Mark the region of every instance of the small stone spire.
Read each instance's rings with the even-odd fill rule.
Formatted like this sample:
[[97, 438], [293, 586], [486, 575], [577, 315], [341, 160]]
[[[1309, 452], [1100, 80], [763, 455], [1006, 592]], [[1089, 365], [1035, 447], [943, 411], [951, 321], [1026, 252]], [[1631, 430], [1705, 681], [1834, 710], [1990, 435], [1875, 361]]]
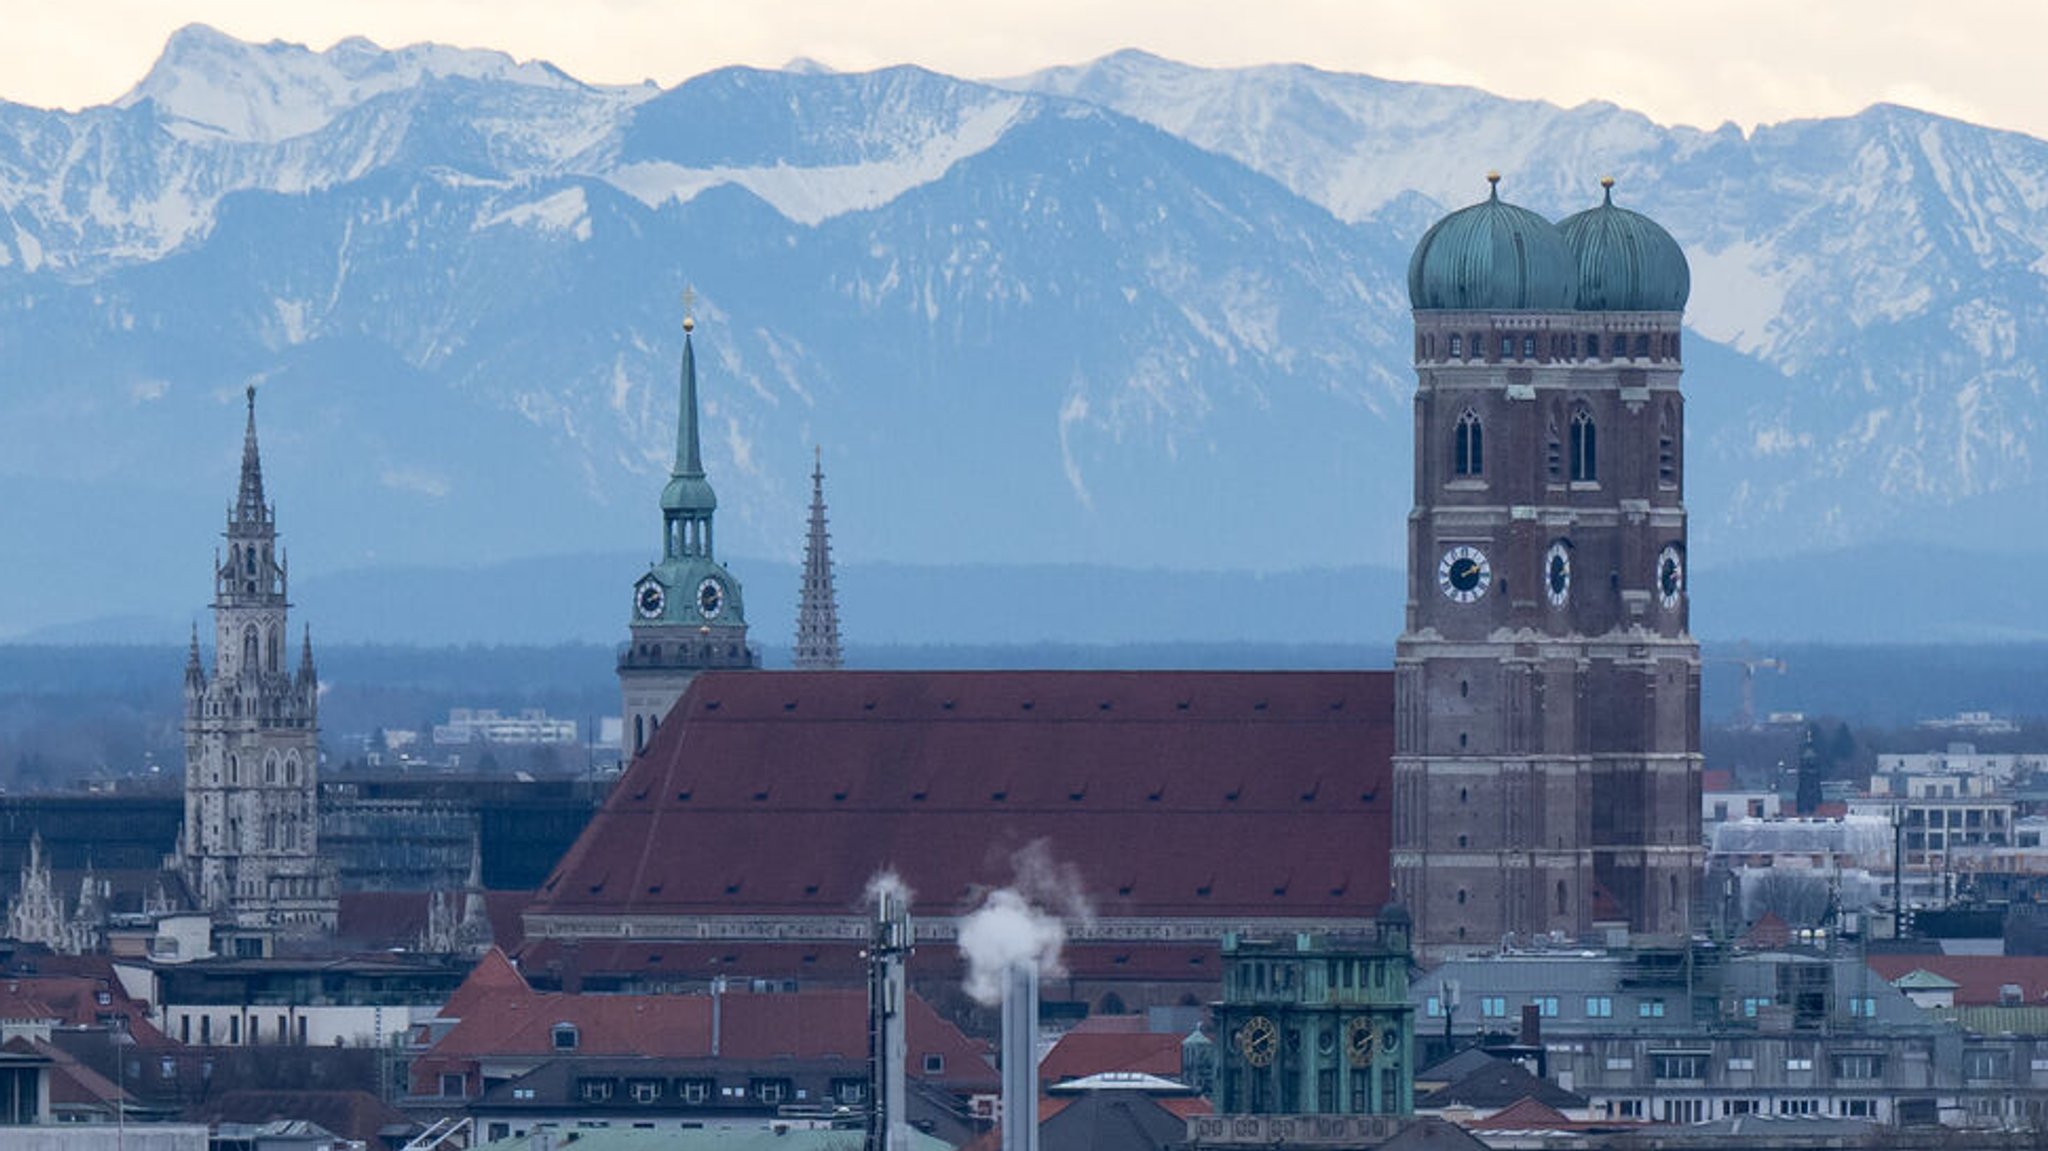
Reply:
[[836, 670], [842, 666], [835, 586], [822, 485], [822, 450], [815, 448], [812, 495], [793, 663], [798, 670]]
[[247, 418], [243, 456], [235, 519], [244, 523], [260, 523], [266, 516], [267, 506], [265, 502], [255, 417], [256, 387], [252, 384], [246, 388]]
[[185, 675], [186, 686], [190, 689], [204, 689], [205, 675], [201, 659], [198, 631], [196, 621], [192, 625]]

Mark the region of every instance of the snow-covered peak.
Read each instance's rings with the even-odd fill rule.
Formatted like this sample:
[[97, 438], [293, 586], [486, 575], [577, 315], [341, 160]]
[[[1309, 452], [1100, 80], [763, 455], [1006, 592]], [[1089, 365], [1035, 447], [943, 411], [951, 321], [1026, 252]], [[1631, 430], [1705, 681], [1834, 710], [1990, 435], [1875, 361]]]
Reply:
[[543, 61], [519, 62], [505, 53], [422, 44], [389, 51], [362, 37], [345, 38], [323, 53], [283, 41], [249, 44], [204, 25], [193, 23], [173, 33], [162, 55], [141, 83], [117, 103], [124, 108], [151, 99], [180, 130], [199, 136], [253, 143], [274, 143], [317, 131], [349, 109], [386, 92], [412, 87], [431, 77], [464, 77], [539, 88], [584, 89], [583, 85]]

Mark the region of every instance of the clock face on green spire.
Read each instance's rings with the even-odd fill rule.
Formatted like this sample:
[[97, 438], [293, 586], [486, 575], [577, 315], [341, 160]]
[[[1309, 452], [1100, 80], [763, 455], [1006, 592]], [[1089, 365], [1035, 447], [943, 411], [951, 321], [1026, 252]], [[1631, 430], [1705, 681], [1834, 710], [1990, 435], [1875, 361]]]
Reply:
[[702, 617], [707, 620], [715, 619], [722, 613], [725, 602], [725, 590], [721, 582], [715, 577], [706, 577], [699, 585], [697, 591], [697, 606]]
[[650, 620], [660, 618], [665, 610], [666, 602], [665, 591], [659, 582], [650, 577], [642, 580], [636, 588], [635, 597], [635, 609], [640, 618]]

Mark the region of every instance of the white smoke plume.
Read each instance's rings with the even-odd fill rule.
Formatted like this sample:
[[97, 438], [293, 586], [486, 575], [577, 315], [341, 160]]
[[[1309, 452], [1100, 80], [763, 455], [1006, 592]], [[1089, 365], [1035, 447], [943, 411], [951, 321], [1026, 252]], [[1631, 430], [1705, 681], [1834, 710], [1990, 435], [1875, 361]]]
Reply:
[[863, 905], [870, 907], [877, 905], [885, 894], [896, 896], [903, 904], [910, 904], [913, 893], [894, 870], [884, 870], [874, 874], [866, 883], [863, 896]]
[[1016, 878], [1011, 886], [991, 891], [980, 907], [961, 921], [956, 942], [969, 965], [963, 987], [978, 1003], [991, 1007], [1001, 1002], [1004, 972], [1018, 963], [1031, 962], [1042, 976], [1055, 978], [1064, 974], [1061, 955], [1066, 936], [1065, 918], [1085, 922], [1093, 916], [1075, 868], [1054, 862], [1044, 841], [1035, 841], [1011, 858]]

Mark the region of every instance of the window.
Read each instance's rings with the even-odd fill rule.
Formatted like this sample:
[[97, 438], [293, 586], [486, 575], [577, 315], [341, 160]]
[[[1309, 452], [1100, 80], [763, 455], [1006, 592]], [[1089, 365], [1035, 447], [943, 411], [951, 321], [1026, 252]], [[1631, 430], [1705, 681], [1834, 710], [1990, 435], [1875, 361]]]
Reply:
[[1586, 336], [1585, 349], [1585, 355], [1587, 359], [1599, 359], [1600, 339], [1597, 334], [1590, 334]]
[[866, 1101], [867, 1085], [865, 1080], [854, 1078], [833, 1079], [832, 1088], [835, 1101], [845, 1105], [857, 1105]]
[[702, 1104], [712, 1097], [715, 1081], [703, 1079], [684, 1079], [679, 1082], [678, 1094], [686, 1104]]
[[1795, 1115], [1800, 1116], [1813, 1115], [1819, 1113], [1818, 1101], [1810, 1099], [1778, 1099], [1776, 1107], [1777, 1113], [1781, 1115]]
[[1504, 996], [1482, 996], [1481, 1001], [1481, 1014], [1485, 1017], [1501, 1018], [1506, 1016], [1506, 1000]]
[[1722, 1117], [1729, 1117], [1757, 1113], [1758, 1108], [1754, 1099], [1729, 1099], [1722, 1102]]
[[568, 1023], [559, 1023], [554, 1026], [552, 1034], [553, 1049], [566, 1051], [577, 1049], [579, 1042], [578, 1030], [575, 1025]]
[[1667, 405], [1660, 415], [1660, 423], [1658, 435], [1658, 480], [1661, 486], [1675, 487], [1678, 480], [1676, 442], [1671, 408]]
[[1642, 1119], [1644, 1111], [1643, 1101], [1639, 1099], [1623, 1099], [1614, 1101], [1611, 1105], [1614, 1116], [1618, 1118], [1633, 1119]]
[[1569, 432], [1569, 477], [1572, 482], [1597, 482], [1597, 429], [1589, 411], [1582, 407], [1575, 410], [1571, 416]]
[[785, 1079], [774, 1078], [752, 1080], [749, 1093], [764, 1104], [773, 1105], [780, 1104], [789, 1097], [790, 1089], [789, 1081]]
[[1793, 1072], [1809, 1072], [1813, 1070], [1813, 1059], [1809, 1056], [1796, 1056], [1786, 1058], [1786, 1070]]
[[1441, 1017], [1443, 1013], [1443, 1007], [1441, 999], [1437, 996], [1427, 996], [1425, 1008], [1426, 1015], [1433, 1017]]
[[1727, 1061], [1727, 1070], [1732, 1071], [1753, 1071], [1755, 1066], [1754, 1056], [1730, 1056]]
[[1839, 1114], [1844, 1117], [1859, 1118], [1875, 1118], [1877, 1114], [1875, 1100], [1867, 1099], [1844, 1099], [1839, 1102]]
[[1539, 1017], [1554, 1018], [1559, 1015], [1559, 999], [1554, 996], [1539, 996], [1531, 999], [1530, 1003], [1538, 1008]]
[[2006, 1079], [2009, 1075], [2009, 1054], [2002, 1050], [1979, 1049], [1964, 1051], [1964, 1074], [1967, 1079]]
[[1449, 335], [1448, 342], [1448, 353], [1451, 358], [1463, 358], [1462, 340], [1459, 334], [1454, 333]]
[[1458, 476], [1478, 476], [1483, 474], [1483, 430], [1480, 419], [1475, 411], [1468, 409], [1459, 416], [1454, 430], [1453, 473]]
[[602, 1078], [586, 1078], [579, 1081], [579, 1094], [581, 1099], [587, 1102], [603, 1102], [611, 1099], [613, 1092], [613, 1080]]
[[444, 1098], [463, 1098], [465, 1093], [465, 1079], [463, 1075], [455, 1073], [444, 1073], [439, 1076], [440, 1096]]
[[1623, 1071], [1632, 1070], [1634, 1065], [1632, 1057], [1624, 1056], [1609, 1056], [1605, 1062], [1606, 1069], [1610, 1071]]
[[1533, 335], [1523, 335], [1521, 349], [1523, 359], [1532, 359], [1536, 357], [1537, 351], [1537, 341]]
[[1706, 1101], [1696, 1099], [1662, 1100], [1660, 1107], [1660, 1120], [1667, 1123], [1690, 1124], [1703, 1122], [1706, 1117]]
[[1503, 333], [1499, 338], [1499, 355], [1502, 360], [1510, 359], [1513, 355], [1514, 345], [1514, 336]]
[[1881, 1070], [1881, 1057], [1875, 1054], [1858, 1053], [1838, 1055], [1834, 1057], [1834, 1074], [1837, 1079], [1870, 1080], [1879, 1078]]
[[924, 1075], [942, 1075], [945, 1071], [945, 1062], [943, 1054], [925, 1054], [922, 1061]]
[[628, 1096], [636, 1103], [646, 1104], [656, 1101], [661, 1096], [661, 1081], [641, 1079], [628, 1082]]
[[1851, 997], [1848, 1002], [1851, 1017], [1866, 1018], [1875, 1018], [1875, 997]]
[[1755, 1018], [1761, 1009], [1768, 1007], [1775, 1001], [1769, 997], [1747, 997], [1742, 1000], [1742, 1015], [1747, 1018]]
[[1666, 1013], [1665, 1001], [1661, 998], [1649, 998], [1638, 1001], [1638, 1018], [1664, 1018]]
[[1612, 1018], [1613, 1008], [1612, 998], [1608, 996], [1588, 996], [1585, 1001], [1585, 1013], [1588, 1018]]
[[1705, 1052], [1689, 1053], [1667, 1053], [1655, 1055], [1653, 1069], [1655, 1077], [1660, 1080], [1700, 1080], [1706, 1077], [1708, 1056]]
[[516, 1100], [532, 1100], [536, 1098], [536, 1092], [534, 1088], [530, 1087], [516, 1087], [512, 1089], [512, 1097]]

